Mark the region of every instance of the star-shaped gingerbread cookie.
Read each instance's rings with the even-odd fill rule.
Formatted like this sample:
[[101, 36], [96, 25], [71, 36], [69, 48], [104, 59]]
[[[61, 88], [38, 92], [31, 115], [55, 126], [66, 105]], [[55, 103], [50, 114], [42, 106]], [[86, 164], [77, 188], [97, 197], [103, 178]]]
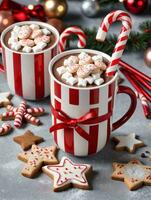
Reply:
[[86, 177], [91, 173], [92, 169], [91, 165], [85, 164], [76, 164], [66, 157], [63, 157], [58, 165], [49, 166], [51, 165], [49, 165], [42, 168], [43, 172], [47, 174], [50, 177], [54, 179], [54, 188], [53, 188], [55, 192], [61, 191], [66, 189], [72, 186], [77, 188], [84, 189], [89, 189], [89, 185]]
[[115, 146], [115, 150], [120, 151], [126, 150], [130, 153], [134, 153], [137, 148], [145, 146], [143, 145], [145, 144], [141, 141], [137, 139], [136, 140], [136, 136], [135, 133], [131, 133], [128, 135], [123, 135], [115, 136], [111, 139], [118, 144]]
[[8, 92], [2, 92], [4, 93], [0, 93], [0, 107], [6, 107], [6, 106], [11, 104], [11, 100], [10, 102], [12, 95]]
[[147, 185], [151, 186], [151, 166], [146, 166], [142, 164], [139, 160], [133, 160], [126, 164], [120, 163], [113, 163], [113, 170], [112, 179], [122, 181], [127, 185], [130, 190], [135, 190], [139, 188], [143, 185]]
[[58, 162], [57, 157], [56, 159], [57, 148], [56, 146], [52, 146], [43, 148], [39, 147], [36, 145], [32, 145], [32, 149], [26, 152], [21, 153], [18, 155], [18, 159], [24, 162], [26, 162], [26, 164], [21, 173], [22, 175], [26, 177], [31, 178], [35, 177], [39, 172], [40, 171], [42, 166], [45, 165], [50, 165], [57, 164]]
[[31, 131], [27, 130], [29, 131], [26, 131], [23, 135], [14, 137], [13, 139], [16, 143], [20, 144], [23, 150], [27, 150], [30, 149], [33, 144], [38, 144], [44, 141], [45, 140], [41, 137], [34, 135]]

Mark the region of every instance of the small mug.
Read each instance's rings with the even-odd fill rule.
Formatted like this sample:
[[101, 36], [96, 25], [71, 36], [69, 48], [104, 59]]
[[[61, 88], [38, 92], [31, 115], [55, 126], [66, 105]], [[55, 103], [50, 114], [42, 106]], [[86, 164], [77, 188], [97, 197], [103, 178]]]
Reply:
[[[92, 50], [84, 49], [82, 50], [72, 50], [61, 53], [54, 57], [51, 61], [49, 65], [51, 100], [50, 99], [52, 110], [52, 126], [49, 130], [53, 131], [53, 136], [55, 141], [59, 148], [68, 153], [72, 154], [76, 156], [85, 156], [99, 152], [105, 145], [109, 141], [110, 135], [112, 131], [118, 128], [122, 125], [131, 117], [135, 110], [137, 102], [135, 93], [127, 86], [118, 86], [118, 72], [107, 82], [99, 86], [82, 88], [80, 87], [73, 87], [65, 84], [56, 79], [53, 73], [53, 67], [56, 62], [60, 59], [66, 56], [73, 55], [78, 53], [85, 52], [91, 54], [99, 55], [103, 56], [104, 61], [109, 62], [111, 58], [106, 54], [98, 51]], [[131, 103], [129, 109], [123, 117], [117, 121], [113, 123], [112, 121], [116, 95], [122, 93], [126, 94], [131, 98]], [[79, 123], [87, 117], [91, 113], [95, 112], [97, 116], [96, 120], [89, 120], [84, 123]]]
[[[22, 22], [16, 23], [10, 26], [3, 31], [1, 35], [1, 40], [2, 52], [4, 69], [2, 70], [6, 72], [6, 74], [8, 85], [10, 89], [13, 94], [17, 94], [25, 99], [32, 100], [38, 100], [48, 96], [50, 94], [49, 87], [49, 82], [48, 65], [51, 59], [56, 55], [57, 55], [58, 51], [59, 34], [57, 30], [52, 26], [48, 24], [41, 22], [32, 21], [28, 21], [26, 22]], [[4, 41], [5, 36], [7, 32], [11, 30], [15, 26], [25, 25], [26, 24], [36, 24], [41, 26], [50, 30], [55, 37], [55, 41], [53, 45], [45, 49], [40, 52], [34, 53], [29, 53], [19, 52], [11, 49], [7, 47]]]

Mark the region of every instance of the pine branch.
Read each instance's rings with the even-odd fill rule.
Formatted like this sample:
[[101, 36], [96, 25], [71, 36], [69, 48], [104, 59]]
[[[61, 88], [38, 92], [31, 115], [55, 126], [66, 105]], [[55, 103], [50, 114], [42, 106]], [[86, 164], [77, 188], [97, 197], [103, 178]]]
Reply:
[[[149, 42], [151, 42], [151, 32], [150, 34], [151, 28], [151, 21], [147, 21], [149, 22], [144, 22], [139, 26], [140, 32], [131, 32], [131, 33], [128, 40], [125, 51], [132, 52], [136, 52], [145, 50], [149, 45]], [[109, 34], [106, 40], [103, 42], [102, 43], [97, 41], [96, 40], [97, 29], [95, 28], [92, 29], [86, 28], [84, 31], [87, 37], [87, 43], [86, 48], [90, 49], [94, 49], [100, 51], [102, 51], [106, 53], [111, 54], [115, 46], [117, 39], [118, 36]], [[78, 38], [74, 36], [70, 38], [72, 39], [70, 40], [74, 40]], [[147, 30], [149, 31], [146, 31]]]
[[151, 21], [147, 21], [142, 23], [141, 23], [139, 27], [139, 29], [143, 32], [151, 32]]

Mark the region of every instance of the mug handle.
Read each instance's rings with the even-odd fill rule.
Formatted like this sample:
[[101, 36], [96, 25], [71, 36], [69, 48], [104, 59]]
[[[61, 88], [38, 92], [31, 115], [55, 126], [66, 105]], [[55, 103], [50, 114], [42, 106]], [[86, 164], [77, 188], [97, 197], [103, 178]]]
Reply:
[[131, 103], [129, 108], [127, 112], [117, 121], [113, 123], [112, 127], [112, 131], [116, 130], [118, 128], [128, 121], [129, 119], [133, 114], [136, 108], [137, 103], [137, 99], [135, 93], [134, 94], [133, 90], [126, 86], [119, 86], [117, 94], [121, 94], [123, 93], [129, 95], [130, 99], [131, 99]]
[[[1, 63], [0, 65], [0, 73], [4, 73], [5, 72], [4, 67]], [[2, 47], [0, 42], [0, 54], [2, 54]]]

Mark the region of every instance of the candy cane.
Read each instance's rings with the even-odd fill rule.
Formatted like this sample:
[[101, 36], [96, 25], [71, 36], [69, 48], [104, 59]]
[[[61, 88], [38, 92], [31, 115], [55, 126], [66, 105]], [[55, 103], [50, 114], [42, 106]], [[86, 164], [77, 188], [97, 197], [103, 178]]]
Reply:
[[[27, 113], [32, 114], [34, 116], [40, 116], [44, 114], [45, 110], [44, 108], [40, 107], [35, 107], [31, 108], [27, 108]], [[18, 108], [16, 108], [10, 105], [8, 105], [7, 108], [8, 111], [13, 111], [15, 114], [18, 110]]]
[[0, 116], [0, 119], [3, 121], [7, 120], [11, 120], [15, 118], [15, 112], [11, 111], [7, 111], [9, 112], [2, 113]]
[[20, 128], [22, 124], [23, 117], [26, 110], [26, 102], [24, 101], [22, 101], [17, 111], [14, 122], [14, 126], [17, 128]]
[[25, 113], [24, 116], [25, 119], [30, 123], [34, 125], [39, 125], [40, 124], [40, 120], [38, 119], [37, 119], [31, 115], [27, 113]]
[[143, 94], [139, 93], [136, 91], [135, 90], [136, 97], [140, 99], [141, 103], [143, 108], [144, 114], [146, 117], [147, 118], [151, 118], [151, 114], [149, 105], [147, 100], [144, 95], [143, 97]]
[[45, 110], [45, 109], [41, 107], [36, 107], [38, 108], [34, 107], [33, 108], [29, 108], [27, 109], [27, 113], [31, 114], [35, 116], [40, 116], [44, 114]]
[[0, 136], [7, 134], [11, 129], [11, 125], [7, 123], [2, 124], [2, 127], [0, 129]]
[[66, 44], [67, 38], [73, 34], [76, 34], [77, 35], [79, 40], [78, 41], [78, 48], [84, 48], [86, 45], [86, 36], [84, 32], [78, 27], [76, 26], [72, 26], [74, 27], [70, 27], [64, 30], [60, 37], [59, 46], [59, 52], [63, 52], [65, 50], [66, 46]]
[[125, 12], [120, 10], [118, 10], [110, 13], [105, 17], [99, 28], [96, 38], [99, 41], [103, 41], [106, 39], [107, 33], [111, 24], [117, 21], [121, 21], [122, 23], [122, 28], [116, 44], [111, 58], [111, 61], [106, 71], [106, 75], [109, 76], [113, 76], [117, 71], [119, 62], [125, 48], [132, 26], [132, 21], [128, 13]]
[[18, 109], [10, 105], [9, 105], [5, 108], [9, 111], [12, 111], [16, 113]]

